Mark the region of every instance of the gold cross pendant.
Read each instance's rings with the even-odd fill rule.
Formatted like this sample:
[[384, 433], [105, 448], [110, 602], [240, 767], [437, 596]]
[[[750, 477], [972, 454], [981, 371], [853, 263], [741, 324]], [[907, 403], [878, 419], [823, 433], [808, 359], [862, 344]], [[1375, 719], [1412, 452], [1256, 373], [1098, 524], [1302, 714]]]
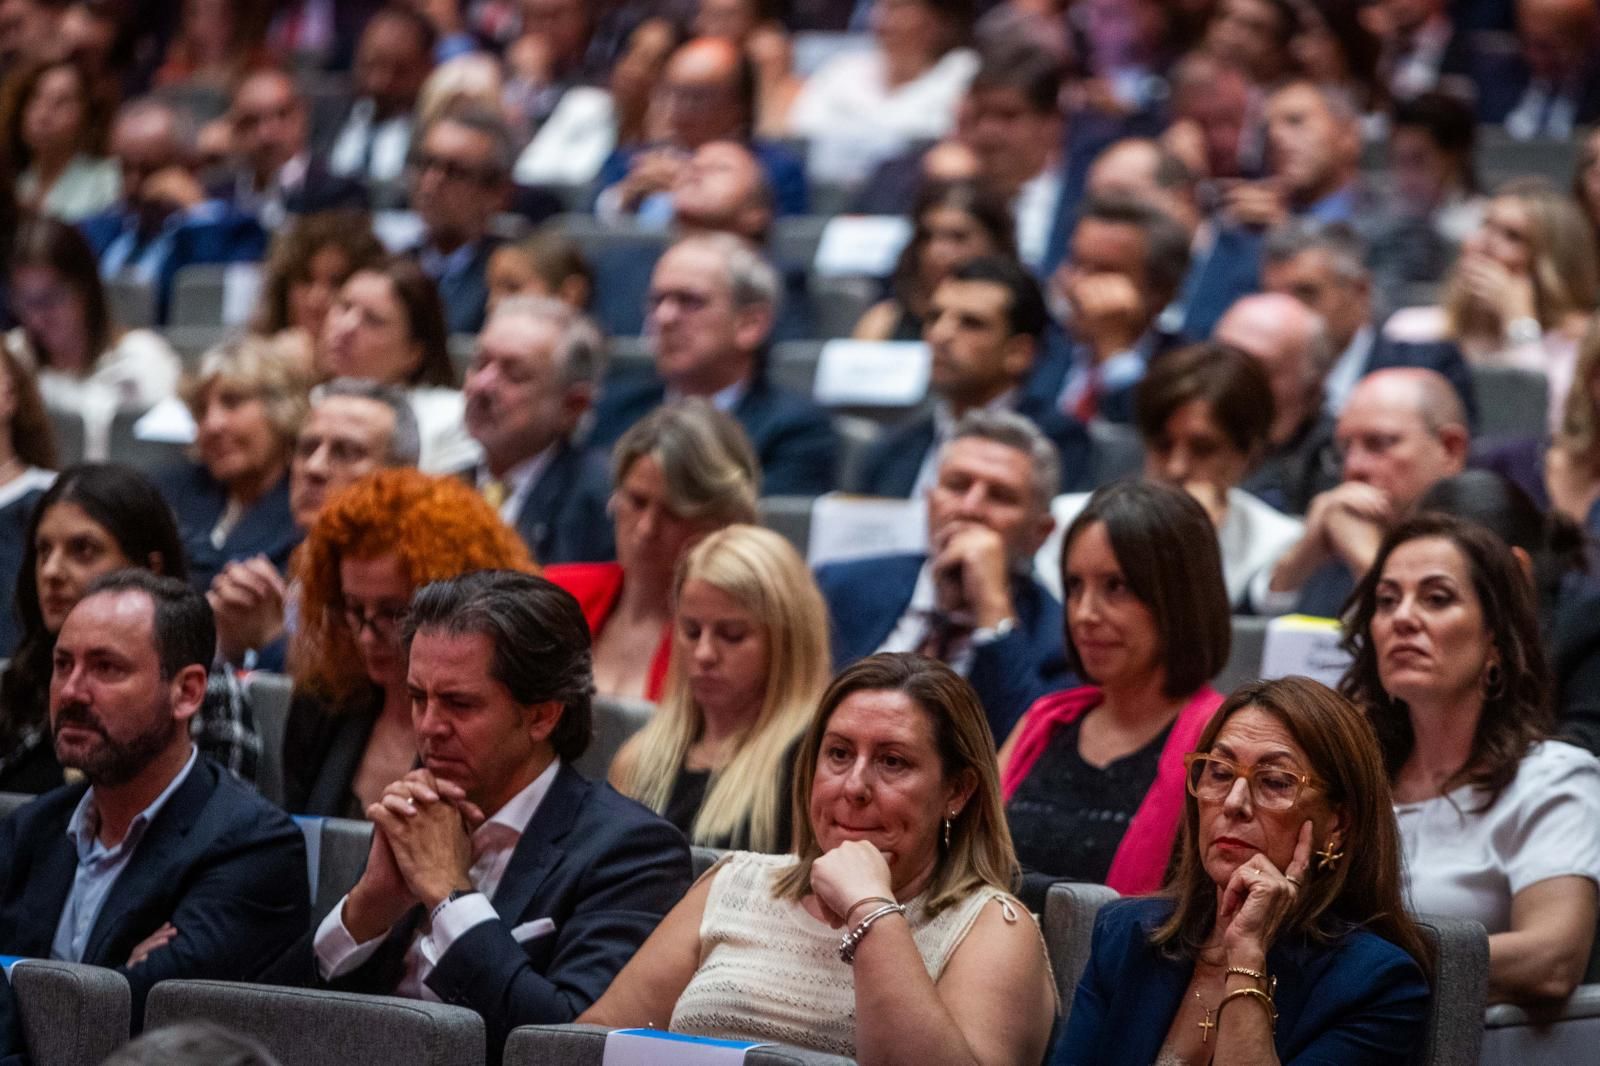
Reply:
[[1212, 1010], [1203, 1008], [1206, 1016], [1195, 1024], [1202, 1030], [1202, 1045], [1208, 1042], [1210, 1032], [1217, 1028], [1217, 1023], [1212, 1020], [1214, 1012]]

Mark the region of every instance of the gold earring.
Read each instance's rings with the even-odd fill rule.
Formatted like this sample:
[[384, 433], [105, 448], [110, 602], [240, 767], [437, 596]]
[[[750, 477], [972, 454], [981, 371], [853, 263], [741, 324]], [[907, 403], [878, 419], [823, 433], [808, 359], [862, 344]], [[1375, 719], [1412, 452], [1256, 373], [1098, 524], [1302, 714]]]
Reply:
[[1317, 860], [1317, 867], [1318, 871], [1334, 869], [1339, 861], [1344, 857], [1344, 852], [1336, 850], [1334, 839], [1330, 838], [1323, 848], [1315, 853]]

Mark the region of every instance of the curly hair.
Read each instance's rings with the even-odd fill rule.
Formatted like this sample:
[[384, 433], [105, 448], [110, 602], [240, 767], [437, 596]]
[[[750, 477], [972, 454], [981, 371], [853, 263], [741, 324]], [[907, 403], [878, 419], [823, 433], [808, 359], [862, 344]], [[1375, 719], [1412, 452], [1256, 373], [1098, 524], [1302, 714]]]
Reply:
[[23, 139], [24, 112], [45, 75], [58, 68], [74, 71], [82, 94], [84, 110], [84, 124], [79, 136], [79, 151], [90, 156], [105, 156], [116, 101], [107, 95], [81, 61], [72, 57], [35, 62], [19, 68], [0, 85], [0, 134], [3, 138], [3, 149], [10, 158], [10, 165], [20, 172], [32, 162], [31, 151]]
[[367, 560], [390, 554], [397, 556], [404, 576], [413, 588], [481, 569], [506, 569], [538, 573], [525, 544], [477, 492], [457, 478], [427, 475], [412, 469], [387, 469], [368, 475], [331, 498], [310, 530], [295, 564], [302, 591], [300, 625], [291, 647], [290, 668], [297, 683], [342, 704], [366, 683], [355, 641], [341, 614], [340, 560], [347, 557]]
[[300, 217], [273, 239], [264, 268], [259, 304], [251, 327], [253, 332], [270, 336], [290, 327], [290, 289], [308, 279], [312, 259], [326, 249], [335, 249], [345, 257], [346, 265], [338, 285], [352, 274], [380, 262], [386, 255], [385, 249], [372, 232], [370, 218], [364, 211], [346, 209], [320, 212]]

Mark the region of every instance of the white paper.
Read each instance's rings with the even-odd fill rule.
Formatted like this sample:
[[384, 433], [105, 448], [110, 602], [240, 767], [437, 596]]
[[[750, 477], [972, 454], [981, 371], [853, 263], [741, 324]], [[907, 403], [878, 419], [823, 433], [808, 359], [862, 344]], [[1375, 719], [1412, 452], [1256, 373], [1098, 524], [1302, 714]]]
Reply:
[[821, 350], [813, 387], [814, 400], [826, 406], [912, 407], [926, 399], [931, 373], [931, 354], [927, 345], [919, 341], [898, 341], [888, 342], [840, 339], [827, 342]]
[[390, 210], [376, 212], [372, 218], [373, 232], [389, 252], [397, 254], [407, 251], [420, 243], [424, 234], [424, 224], [415, 212]]
[[819, 498], [813, 503], [808, 541], [808, 562], [813, 568], [828, 563], [893, 554], [924, 553], [927, 547], [926, 504], [924, 500], [869, 497], [832, 493]]
[[1272, 619], [1268, 625], [1264, 645], [1260, 676], [1265, 679], [1279, 678], [1291, 675], [1304, 675], [1334, 689], [1352, 660], [1339, 646], [1341, 628], [1336, 620], [1311, 617], [1306, 615], [1287, 615]]
[[813, 271], [816, 277], [887, 277], [893, 273], [900, 253], [912, 236], [912, 222], [905, 216], [838, 215], [829, 220], [823, 230], [813, 262]]
[[132, 433], [137, 440], [177, 444], [189, 444], [195, 441], [198, 429], [189, 410], [183, 402], [175, 397], [168, 397], [159, 401], [135, 422]]
[[253, 263], [228, 264], [224, 272], [223, 288], [222, 323], [228, 326], [243, 326], [250, 320], [256, 308], [262, 279], [260, 265]]
[[613, 1031], [607, 1034], [601, 1066], [736, 1066], [743, 1063], [748, 1049], [767, 1046], [756, 1042], [730, 1041], [688, 1036], [655, 1030], [632, 1029]]

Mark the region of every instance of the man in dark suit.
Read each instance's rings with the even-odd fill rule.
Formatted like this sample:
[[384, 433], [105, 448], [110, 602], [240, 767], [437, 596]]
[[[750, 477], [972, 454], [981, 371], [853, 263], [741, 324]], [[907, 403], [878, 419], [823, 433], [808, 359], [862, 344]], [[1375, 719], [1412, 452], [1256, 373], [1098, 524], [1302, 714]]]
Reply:
[[1036, 698], [1067, 684], [1062, 605], [1031, 576], [1032, 559], [1053, 526], [1049, 506], [1059, 487], [1060, 472], [1056, 449], [1031, 422], [1016, 413], [976, 410], [964, 417], [941, 452], [937, 480], [928, 493], [929, 553], [876, 557], [822, 566], [816, 576], [831, 614], [835, 668], [876, 652], [916, 651], [945, 662], [969, 679], [983, 703], [994, 735], [1002, 739]]
[[1090, 488], [1092, 445], [1082, 425], [1021, 391], [1033, 365], [1048, 317], [1038, 285], [1020, 264], [1002, 257], [984, 257], [958, 267], [932, 294], [922, 334], [932, 353], [930, 388], [936, 398], [932, 411], [891, 431], [866, 456], [860, 490], [872, 495], [907, 497], [926, 491], [936, 480], [939, 454], [960, 419], [972, 410], [1011, 410], [1030, 418], [1058, 449], [1066, 492]]
[[414, 598], [407, 627], [413, 714], [423, 768], [390, 785], [382, 801], [367, 809], [376, 826], [367, 866], [360, 880], [320, 926], [313, 943], [319, 977], [338, 988], [433, 998], [472, 1007], [486, 1019], [489, 1048], [498, 1048], [517, 1025], [569, 1022], [594, 1002], [691, 882], [688, 846], [676, 828], [602, 783], [589, 783], [570, 766], [589, 744], [592, 680], [589, 631], [575, 599], [543, 578], [505, 571], [483, 571], [425, 586]]
[[1566, 139], [1600, 118], [1600, 12], [1591, 0], [1516, 0], [1515, 11], [1517, 51], [1484, 51], [1474, 57], [1471, 72], [1478, 91], [1479, 121], [1502, 126], [1514, 139]]
[[833, 489], [836, 444], [829, 416], [808, 399], [773, 385], [768, 379], [763, 357], [773, 330], [781, 285], [777, 272], [748, 243], [730, 234], [699, 234], [679, 240], [661, 257], [651, 278], [646, 328], [655, 346], [655, 375], [607, 384], [598, 405], [589, 445], [607, 449], [634, 423], [667, 400], [696, 395], [735, 417], [743, 426], [760, 460], [764, 495], [817, 495]]
[[410, 163], [410, 205], [423, 223], [422, 241], [413, 251], [424, 271], [435, 280], [451, 334], [476, 333], [482, 327], [488, 294], [486, 275], [488, 260], [498, 242], [488, 230], [492, 217], [510, 201], [513, 142], [503, 120], [492, 112], [476, 107], [461, 107], [434, 120], [418, 138]]
[[431, 71], [435, 34], [432, 24], [413, 8], [396, 5], [382, 8], [367, 21], [357, 46], [353, 71], [355, 96], [321, 154], [332, 173], [364, 182], [395, 182], [402, 175], [413, 133], [413, 114], [420, 88]]
[[610, 561], [614, 556], [612, 525], [606, 510], [611, 490], [604, 457], [585, 450], [574, 441], [579, 424], [592, 406], [603, 341], [592, 325], [563, 302], [552, 298], [511, 297], [498, 304], [478, 338], [478, 349], [464, 382], [467, 431], [483, 446], [485, 460], [467, 474], [509, 525], [516, 529], [540, 564]]
[[99, 578], [69, 614], [57, 639], [50, 699], [50, 719], [55, 753], [62, 766], [80, 770], [88, 781], [51, 791], [0, 822], [0, 952], [115, 967], [132, 988], [135, 1027], [141, 1024], [146, 994], [156, 982], [171, 978], [253, 979], [305, 934], [310, 915], [304, 839], [288, 817], [195, 750], [188, 726], [204, 700], [215, 635], [205, 598], [179, 581], [142, 570], [124, 570]]

